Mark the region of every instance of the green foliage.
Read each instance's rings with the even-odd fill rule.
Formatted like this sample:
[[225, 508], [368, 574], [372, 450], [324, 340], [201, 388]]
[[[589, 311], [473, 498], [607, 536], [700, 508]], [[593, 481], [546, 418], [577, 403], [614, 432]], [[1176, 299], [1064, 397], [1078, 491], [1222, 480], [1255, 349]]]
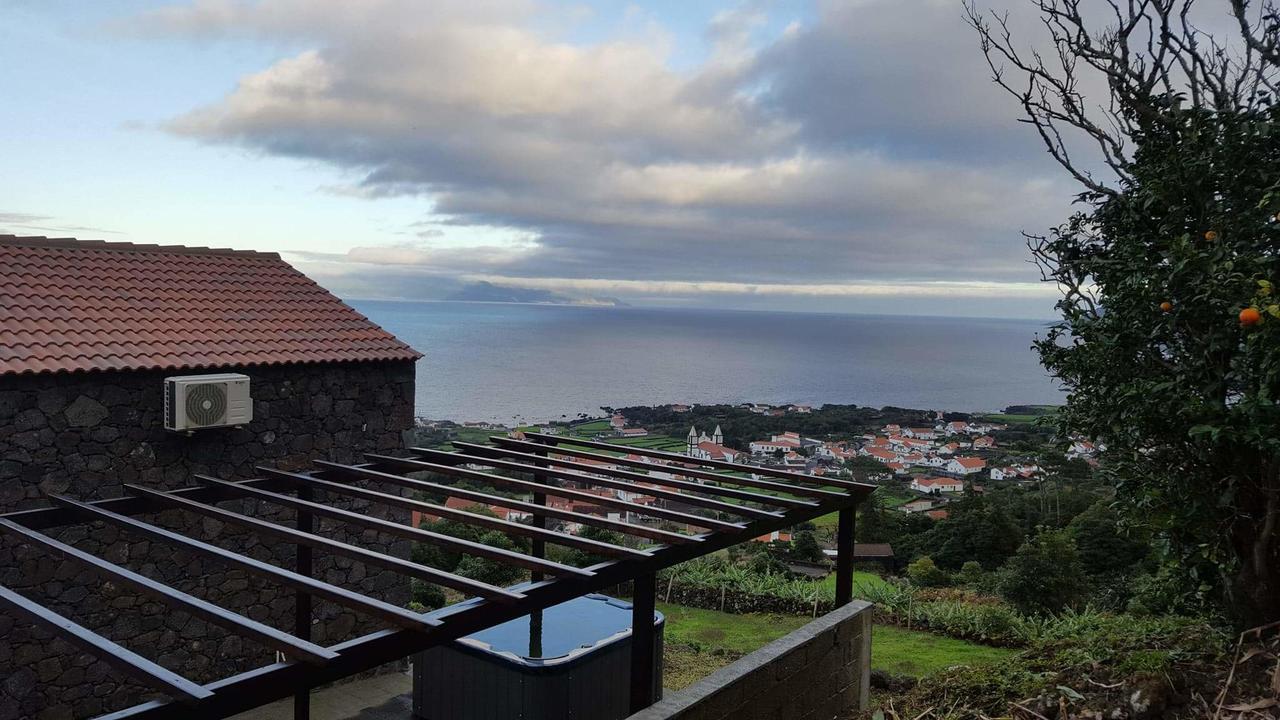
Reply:
[[1084, 571], [1073, 540], [1066, 531], [1042, 529], [1037, 535], [1022, 545], [1000, 572], [999, 587], [1002, 596], [1022, 611], [1028, 613], [1053, 613], [1075, 604], [1082, 598], [1085, 582]]
[[963, 563], [962, 567], [955, 577], [955, 581], [963, 585], [971, 587], [979, 585], [986, 578], [986, 573], [981, 564], [974, 560], [970, 560]]
[[410, 608], [416, 611], [421, 612], [442, 607], [448, 602], [444, 591], [440, 586], [415, 579], [411, 579], [411, 594], [412, 600]]
[[919, 558], [907, 566], [907, 575], [913, 583], [922, 587], [939, 587], [949, 585], [951, 581], [951, 576], [935, 564], [931, 557], [926, 555]]
[[[1251, 110], [1203, 109], [1164, 99], [1150, 99], [1160, 111], [1137, 123], [1129, 181], [1116, 196], [1091, 195], [1092, 208], [1056, 229], [1038, 253], [1056, 275], [1090, 283], [1097, 302], [1070, 295], [1058, 304], [1063, 318], [1037, 345], [1044, 365], [1068, 388], [1069, 402], [1059, 416], [1061, 430], [1104, 440], [1107, 473], [1116, 479], [1120, 498], [1155, 527], [1167, 544], [1169, 564], [1184, 571], [1186, 588], [1205, 594], [1218, 589], [1239, 616], [1254, 624], [1280, 617], [1280, 476], [1274, 470], [1280, 462], [1280, 314], [1271, 286], [1280, 276], [1280, 224], [1274, 219], [1280, 207], [1280, 133], [1276, 131], [1277, 109], [1266, 104]], [[1262, 323], [1244, 327], [1237, 316], [1247, 306], [1261, 309]]]
[[[614, 531], [593, 526], [586, 526], [578, 533], [580, 537], [601, 542], [617, 545], [628, 545], [627, 541], [621, 534]], [[563, 561], [577, 567], [586, 567], [604, 561], [605, 557], [593, 554], [586, 551], [574, 548], [567, 551]]]
[[807, 529], [796, 533], [793, 538], [790, 550], [791, 557], [797, 560], [809, 562], [819, 562], [825, 558], [821, 547], [818, 543], [812, 529]]
[[[503, 586], [515, 583], [523, 577], [524, 571], [510, 565], [450, 550], [433, 544], [421, 543], [414, 546], [411, 551], [411, 558], [416, 562], [494, 585]], [[441, 519], [436, 521], [425, 520], [419, 525], [422, 529], [509, 550], [524, 549], [517, 542], [506, 534], [447, 519]], [[469, 512], [493, 516], [490, 511], [482, 506], [468, 508]], [[418, 600], [425, 605], [431, 605], [424, 600]]]
[[1012, 520], [1003, 505], [982, 496], [968, 496], [948, 506], [949, 517], [936, 523], [926, 532], [914, 537], [907, 536], [897, 539], [905, 554], [910, 558], [926, 552], [942, 567], [951, 570], [958, 570], [963, 563], [970, 560], [977, 560], [989, 569], [994, 569], [1015, 552], [1022, 540], [1023, 532]]
[[1068, 529], [1074, 542], [1085, 572], [1094, 576], [1116, 574], [1129, 569], [1146, 556], [1149, 546], [1146, 541], [1125, 533], [1121, 525], [1121, 518], [1108, 501], [1100, 500], [1070, 522]]

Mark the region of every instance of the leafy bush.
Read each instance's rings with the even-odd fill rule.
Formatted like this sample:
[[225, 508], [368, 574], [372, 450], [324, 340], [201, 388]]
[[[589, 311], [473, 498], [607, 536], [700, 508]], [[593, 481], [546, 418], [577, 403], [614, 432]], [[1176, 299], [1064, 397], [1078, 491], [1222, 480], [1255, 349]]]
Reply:
[[921, 557], [907, 566], [907, 575], [912, 582], [923, 587], [939, 587], [951, 584], [951, 578], [949, 574], [937, 567], [931, 557], [926, 555]]
[[1000, 571], [999, 589], [1002, 596], [1025, 613], [1052, 613], [1076, 604], [1082, 597], [1086, 586], [1083, 568], [1073, 540], [1067, 531], [1043, 529], [1021, 546], [1016, 553]]
[[976, 586], [980, 584], [984, 578], [986, 574], [980, 563], [971, 560], [965, 562], [955, 577], [956, 581], [965, 586]]

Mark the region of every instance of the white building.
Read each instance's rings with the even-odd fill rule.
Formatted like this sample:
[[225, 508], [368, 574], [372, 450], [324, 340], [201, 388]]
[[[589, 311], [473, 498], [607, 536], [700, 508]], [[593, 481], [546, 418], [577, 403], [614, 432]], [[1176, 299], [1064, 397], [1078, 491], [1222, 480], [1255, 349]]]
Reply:
[[910, 485], [911, 489], [924, 493], [931, 493], [935, 492], [946, 493], [952, 493], [963, 492], [964, 488], [964, 482], [958, 479], [941, 477], [919, 477], [912, 480]]
[[945, 467], [946, 471], [955, 475], [966, 476], [982, 472], [986, 467], [984, 459], [973, 457], [954, 457], [950, 459]]

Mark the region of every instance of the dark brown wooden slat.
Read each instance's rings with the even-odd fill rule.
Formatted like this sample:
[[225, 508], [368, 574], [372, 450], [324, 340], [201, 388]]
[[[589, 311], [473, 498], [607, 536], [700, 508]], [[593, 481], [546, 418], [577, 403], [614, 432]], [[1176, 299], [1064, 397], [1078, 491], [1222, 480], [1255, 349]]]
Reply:
[[776, 513], [667, 489], [639, 485], [635, 482], [599, 476], [606, 474], [607, 468], [592, 468], [588, 466], [581, 472], [550, 468], [556, 461], [536, 456], [525, 456], [527, 463], [517, 459], [504, 459], [504, 455], [522, 455], [487, 446], [479, 446], [466, 443], [454, 443], [460, 452], [452, 452], [420, 448], [411, 448], [418, 458], [426, 460], [436, 460], [447, 463], [458, 457], [469, 457], [468, 464], [484, 464], [489, 467], [542, 476], [589, 485], [626, 491], [680, 502], [692, 506], [752, 519], [772, 518], [781, 517]]
[[535, 515], [539, 514], [585, 525], [589, 525], [671, 544], [700, 542], [700, 538], [632, 524], [577, 512], [553, 508], [491, 494], [410, 478], [365, 467], [347, 465], [316, 460], [315, 464], [322, 468], [351, 476], [395, 484], [433, 494], [457, 497], [523, 511]]
[[[849, 493], [864, 496], [874, 490], [875, 486], [867, 484], [833, 478], [818, 477], [806, 474], [715, 460], [696, 459], [673, 453], [629, 446], [625, 446], [626, 451], [639, 455], [682, 462], [692, 462], [709, 467], [734, 471], [752, 473], [809, 485], [841, 488]], [[562, 443], [602, 449], [617, 449], [621, 446], [595, 441], [564, 437], [533, 432], [525, 432], [526, 436], [557, 445]]]
[[290, 528], [141, 486], [125, 484], [125, 488], [134, 493], [170, 507], [180, 508], [225, 522], [248, 528], [255, 532], [274, 536], [289, 542], [305, 545], [383, 568], [427, 582], [433, 583], [498, 602], [513, 603], [522, 598], [522, 594], [407, 560]]
[[294, 658], [311, 664], [320, 665], [337, 657], [336, 653], [268, 626], [129, 570], [38, 532], [1, 518], [0, 529], [20, 537], [23, 541], [39, 547], [62, 558], [84, 565], [115, 582], [159, 598], [168, 605], [204, 619]]
[[[724, 484], [731, 484], [789, 494], [817, 500], [837, 500], [849, 497], [839, 491], [800, 486], [760, 479], [730, 476], [703, 469], [685, 466], [700, 463], [696, 459], [680, 456], [683, 460], [677, 465], [656, 466], [652, 463], [628, 459], [624, 457], [607, 455], [571, 447], [560, 446], [551, 448], [553, 452], [579, 458], [611, 462], [632, 467], [647, 469], [661, 468], [666, 472], [686, 477], [702, 479]], [[490, 440], [501, 446], [525, 446], [531, 444], [500, 436], [491, 436]], [[794, 500], [789, 510], [815, 506], [811, 500]], [[610, 449], [622, 449], [622, 446], [610, 446]], [[781, 502], [788, 498], [777, 498]]]
[[283, 569], [165, 529], [94, 506], [50, 493], [47, 497], [54, 503], [79, 511], [82, 515], [124, 527], [155, 540], [178, 545], [288, 586], [318, 595], [349, 608], [358, 610], [398, 626], [421, 632], [430, 632], [441, 623], [389, 603]]
[[[566, 488], [507, 477], [459, 467], [418, 460], [366, 453], [365, 459], [382, 464], [392, 464], [411, 471], [423, 471], [469, 478], [495, 485], [504, 485], [532, 493], [539, 492], [546, 495], [566, 498], [606, 507], [611, 507], [641, 515], [664, 519], [710, 530], [729, 531], [741, 530], [744, 524], [703, 517], [683, 512], [654, 507]], [[484, 462], [484, 458], [472, 458], [469, 462]], [[466, 458], [457, 454], [445, 453], [451, 457]]]
[[141, 682], [188, 704], [195, 704], [214, 695], [210, 690], [160, 666], [120, 645], [89, 630], [4, 586], [0, 586], [0, 604], [9, 607], [21, 616], [53, 632], [55, 636], [86, 651]]
[[[608, 467], [599, 467], [563, 459], [543, 457], [500, 447], [453, 441], [452, 445], [463, 452], [488, 457], [514, 458], [531, 465], [543, 463], [577, 472], [558, 472], [540, 468], [542, 472], [553, 473], [562, 479], [576, 480], [584, 473], [593, 473], [628, 482], [615, 483], [604, 486], [626, 489], [636, 488], [638, 492], [654, 493], [654, 489], [636, 485], [632, 483], [647, 483], [663, 487], [677, 488], [688, 492], [658, 491], [655, 497], [663, 497], [696, 506], [704, 507], [755, 519], [765, 519], [782, 517], [778, 511], [765, 510], [750, 506], [737, 505], [692, 494], [701, 493], [787, 507], [793, 506], [772, 496], [729, 488], [713, 487], [685, 481], [657, 478], [637, 472]], [[442, 452], [414, 447], [413, 452]], [[598, 483], [603, 482], [598, 478], [588, 478], [590, 482]], [[804, 501], [790, 501], [806, 505]]]
[[277, 504], [310, 512], [317, 516], [322, 516], [397, 536], [450, 549], [503, 563], [557, 575], [575, 575], [587, 577], [593, 575], [588, 571], [551, 561], [531, 557], [521, 553], [384, 520], [330, 506], [256, 488], [248, 488], [236, 483], [196, 474], [196, 480], [207, 484], [226, 488]]
[[[257, 470], [269, 476], [301, 484], [307, 484], [328, 492], [355, 497], [439, 517], [452, 519], [462, 523], [499, 531], [507, 534], [526, 536], [608, 557], [649, 558], [648, 552], [559, 532], [542, 529], [502, 519], [455, 509], [442, 505], [321, 479], [305, 473], [292, 473], [259, 466]], [[235, 483], [237, 490], [244, 490], [244, 484]]]

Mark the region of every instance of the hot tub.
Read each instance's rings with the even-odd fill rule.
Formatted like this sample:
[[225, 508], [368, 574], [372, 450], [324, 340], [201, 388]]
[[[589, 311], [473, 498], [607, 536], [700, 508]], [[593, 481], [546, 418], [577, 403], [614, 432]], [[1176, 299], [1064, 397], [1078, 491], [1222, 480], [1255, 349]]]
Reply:
[[[525, 616], [426, 651], [414, 656], [414, 714], [425, 720], [617, 720], [628, 716], [632, 604], [594, 593], [543, 610], [540, 633], [537, 621]], [[661, 698], [663, 616], [655, 611], [654, 698]], [[433, 615], [442, 617], [470, 605], [471, 601], [436, 611]]]

